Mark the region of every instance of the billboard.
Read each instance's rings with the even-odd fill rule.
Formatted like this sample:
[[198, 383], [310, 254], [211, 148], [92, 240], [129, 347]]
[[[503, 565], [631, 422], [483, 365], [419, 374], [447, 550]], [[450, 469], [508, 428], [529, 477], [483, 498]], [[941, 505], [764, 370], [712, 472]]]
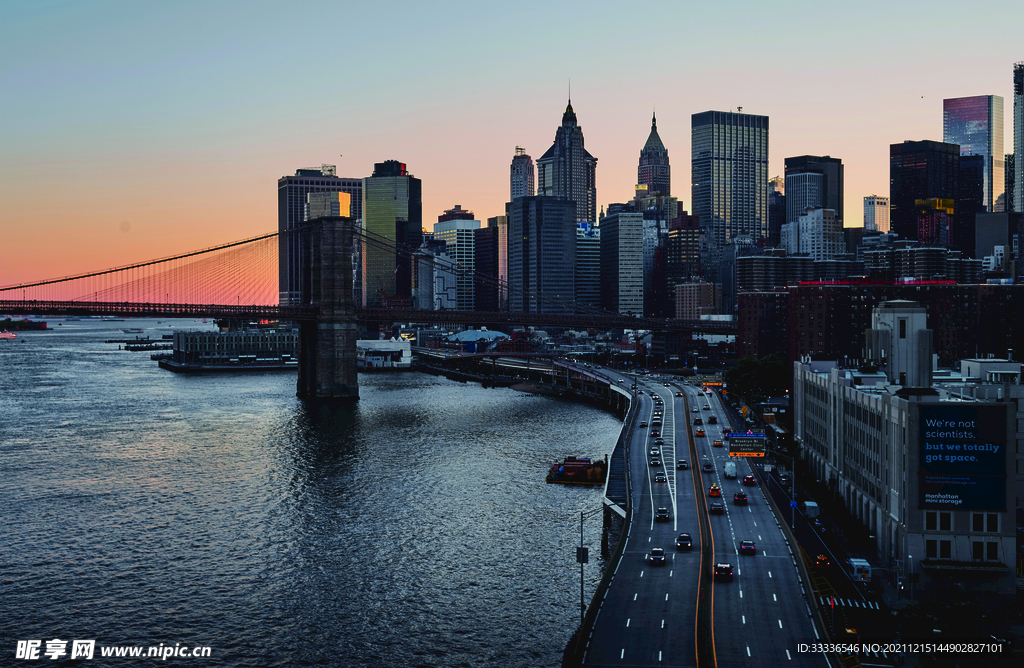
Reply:
[[756, 433], [749, 432], [745, 433], [728, 433], [729, 455], [736, 457], [765, 457], [766, 444], [765, 435], [762, 433]]
[[951, 404], [919, 405], [919, 507], [924, 509], [1004, 511], [1005, 507], [1007, 464], [1007, 449], [1006, 404]]

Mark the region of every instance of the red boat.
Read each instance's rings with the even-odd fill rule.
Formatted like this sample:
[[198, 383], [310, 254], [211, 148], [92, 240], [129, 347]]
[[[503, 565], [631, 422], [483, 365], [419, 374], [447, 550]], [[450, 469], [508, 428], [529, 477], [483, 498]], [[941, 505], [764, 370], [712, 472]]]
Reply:
[[601, 484], [605, 483], [608, 467], [607, 459], [593, 461], [589, 458], [566, 457], [563, 462], [555, 462], [551, 467], [546, 478], [547, 483], [578, 484]]

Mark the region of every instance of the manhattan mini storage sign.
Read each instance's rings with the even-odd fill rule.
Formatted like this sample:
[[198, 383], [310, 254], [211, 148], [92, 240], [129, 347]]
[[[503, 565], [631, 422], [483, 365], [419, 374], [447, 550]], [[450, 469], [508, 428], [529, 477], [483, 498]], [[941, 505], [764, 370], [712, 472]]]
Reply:
[[930, 509], [961, 510], [1005, 510], [1006, 460], [1006, 405], [920, 405], [919, 410], [920, 421], [919, 456], [920, 507]]

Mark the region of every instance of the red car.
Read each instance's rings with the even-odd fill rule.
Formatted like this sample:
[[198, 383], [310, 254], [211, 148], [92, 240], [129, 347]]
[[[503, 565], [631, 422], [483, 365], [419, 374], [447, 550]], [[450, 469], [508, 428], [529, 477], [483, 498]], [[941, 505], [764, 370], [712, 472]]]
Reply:
[[721, 497], [722, 495], [721, 489], [718, 483], [713, 483], [709, 489], [708, 494], [713, 497]]

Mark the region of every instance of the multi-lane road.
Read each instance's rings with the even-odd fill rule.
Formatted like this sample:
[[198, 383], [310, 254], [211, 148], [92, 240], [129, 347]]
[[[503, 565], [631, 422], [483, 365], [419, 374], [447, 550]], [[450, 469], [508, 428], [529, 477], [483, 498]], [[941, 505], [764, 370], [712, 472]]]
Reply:
[[[814, 643], [822, 630], [815, 627], [793, 554], [759, 486], [743, 486], [742, 478], [753, 473], [745, 458], [729, 458], [727, 447], [713, 447], [714, 440], [723, 440], [729, 421], [717, 396], [706, 395], [697, 387], [644, 376], [638, 381], [639, 425], [628, 442], [633, 510], [623, 554], [600, 607], [584, 661], [585, 666], [732, 666], [756, 662], [760, 665], [834, 668], [824, 654], [798, 653], [797, 643]], [[731, 564], [733, 581], [713, 580], [714, 564]], [[692, 535], [693, 550], [677, 550], [676, 539], [681, 532]], [[652, 548], [665, 549], [665, 565], [651, 564]], [[707, 515], [708, 501], [724, 502], [724, 514]], [[755, 554], [740, 554], [740, 541], [755, 541]], [[725, 478], [725, 464], [730, 461], [737, 464], [737, 478]], [[749, 503], [740, 506], [733, 501], [736, 491], [746, 491]], [[721, 498], [707, 497], [713, 482], [723, 490]], [[705, 436], [697, 436], [693, 419], [700, 417]], [[661, 419], [660, 437], [651, 434], [659, 411]], [[660, 507], [668, 510], [668, 520], [655, 517]], [[690, 468], [677, 469], [678, 459], [686, 459]], [[701, 471], [704, 462], [713, 464], [713, 471]], [[717, 416], [718, 424], [708, 424], [711, 415]], [[614, 383], [621, 377], [610, 371]]]

